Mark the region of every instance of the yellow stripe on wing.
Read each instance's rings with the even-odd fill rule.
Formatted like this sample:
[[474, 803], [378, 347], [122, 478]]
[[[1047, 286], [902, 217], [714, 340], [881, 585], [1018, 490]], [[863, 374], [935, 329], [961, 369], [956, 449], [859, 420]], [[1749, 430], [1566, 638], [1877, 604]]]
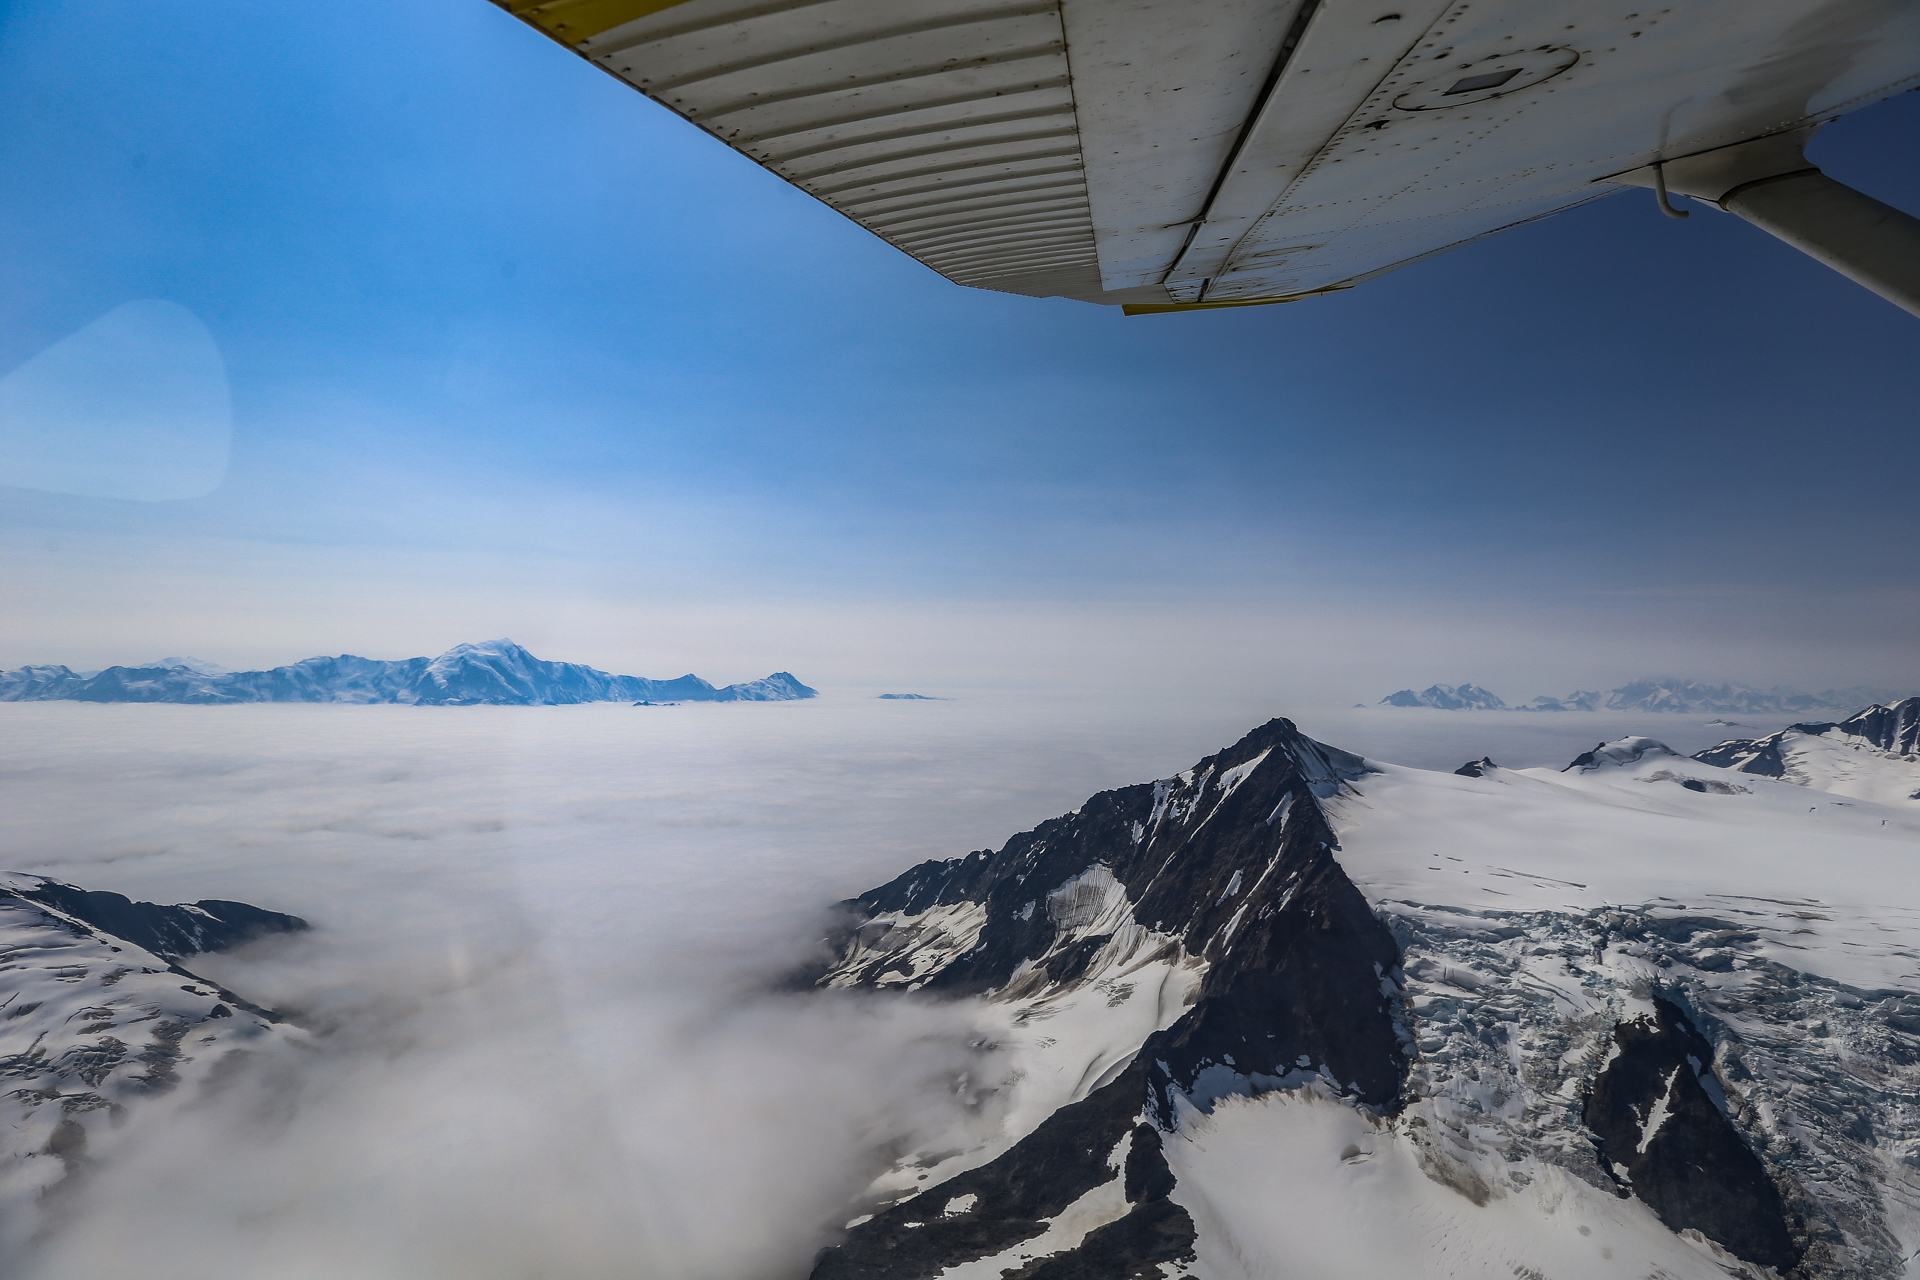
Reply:
[[601, 33], [635, 20], [676, 6], [686, 0], [495, 0], [508, 12], [539, 28], [560, 42], [571, 45], [578, 45]]

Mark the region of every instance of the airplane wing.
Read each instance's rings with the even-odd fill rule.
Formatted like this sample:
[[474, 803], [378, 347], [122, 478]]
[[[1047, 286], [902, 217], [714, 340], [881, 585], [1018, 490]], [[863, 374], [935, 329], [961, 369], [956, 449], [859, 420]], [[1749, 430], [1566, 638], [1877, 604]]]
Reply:
[[1792, 137], [1920, 83], [1920, 5], [1910, 0], [807, 0], [498, 0], [494, 2], [960, 285], [1156, 310], [1280, 302], [1355, 285], [1407, 264], [1632, 185], [1653, 185], [1665, 164], [1767, 138]]

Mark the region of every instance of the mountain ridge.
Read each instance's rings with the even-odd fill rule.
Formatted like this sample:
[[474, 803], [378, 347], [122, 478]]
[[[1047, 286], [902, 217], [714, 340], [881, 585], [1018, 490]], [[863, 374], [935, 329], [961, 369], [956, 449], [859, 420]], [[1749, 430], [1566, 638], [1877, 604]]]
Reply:
[[[1396, 1107], [1408, 1048], [1391, 1006], [1398, 947], [1329, 854], [1335, 839], [1314, 797], [1334, 794], [1366, 771], [1359, 758], [1321, 745], [1278, 718], [1171, 779], [1099, 793], [1075, 811], [1014, 837], [1001, 849], [923, 864], [841, 906], [848, 919], [830, 943], [838, 955], [816, 985], [991, 996], [1050, 1028], [1038, 1055], [1058, 1057], [1053, 1078], [1073, 1085], [1048, 1116], [990, 1158], [881, 1208], [817, 1261], [814, 1280], [917, 1280], [965, 1263], [990, 1275], [999, 1263], [1028, 1277], [1147, 1276], [1191, 1258], [1196, 1229], [1188, 1211], [1168, 1199], [1175, 1182], [1160, 1144], [1185, 1110], [1255, 1086], [1313, 1082], [1383, 1113]], [[1145, 1039], [1113, 1055], [1076, 1048], [1057, 1009], [1066, 1000], [1088, 999], [1111, 1010], [1153, 1002]], [[1056, 1219], [1101, 1200], [1103, 1220], [1029, 1270], [1023, 1266]]]
[[1840, 794], [1884, 801], [1920, 800], [1920, 695], [1887, 705], [1872, 705], [1839, 722], [1801, 722], [1760, 738], [1730, 739], [1695, 754], [1692, 759], [1732, 771], [1791, 782]]
[[233, 672], [193, 659], [166, 659], [145, 667], [113, 666], [88, 677], [63, 666], [28, 666], [0, 673], [0, 701], [148, 702], [211, 705], [232, 703], [295, 702], [425, 705], [562, 705], [606, 701], [789, 701], [817, 697], [817, 692], [786, 672], [718, 688], [692, 674], [668, 680], [615, 675], [581, 664], [541, 660], [510, 639], [460, 644], [433, 658], [379, 660], [352, 655], [320, 656], [265, 670]]
[[1470, 684], [1455, 686], [1436, 684], [1420, 691], [1404, 689], [1383, 697], [1378, 705], [1445, 710], [1500, 710], [1541, 713], [1608, 710], [1682, 714], [1735, 713], [1758, 715], [1795, 715], [1815, 711], [1852, 711], [1870, 704], [1894, 701], [1903, 695], [1864, 686], [1808, 694], [1782, 685], [1765, 691], [1734, 683], [1711, 684], [1667, 676], [1634, 681], [1607, 691], [1580, 690], [1558, 697], [1541, 695], [1521, 704], [1509, 704], [1489, 690]]

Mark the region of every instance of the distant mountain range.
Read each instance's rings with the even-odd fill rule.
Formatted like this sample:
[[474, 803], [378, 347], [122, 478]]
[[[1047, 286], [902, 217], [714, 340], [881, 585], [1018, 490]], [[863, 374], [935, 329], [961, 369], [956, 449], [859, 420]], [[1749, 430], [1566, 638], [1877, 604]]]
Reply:
[[1382, 704], [1403, 707], [1427, 707], [1446, 710], [1473, 709], [1506, 709], [1506, 703], [1495, 694], [1468, 683], [1457, 686], [1434, 685], [1423, 691], [1404, 690], [1391, 694], [1382, 700]]
[[204, 704], [275, 702], [375, 703], [426, 705], [549, 705], [608, 701], [699, 702], [780, 701], [813, 698], [818, 692], [783, 671], [755, 681], [716, 687], [692, 674], [665, 681], [611, 674], [585, 665], [541, 660], [509, 639], [458, 645], [437, 657], [387, 661], [347, 655], [317, 657], [263, 671], [234, 672], [197, 659], [174, 657], [141, 666], [118, 666], [84, 674], [59, 665], [29, 666], [0, 673], [0, 701], [146, 702]]
[[1876, 702], [1892, 702], [1903, 694], [1865, 686], [1808, 693], [1785, 687], [1762, 690], [1739, 684], [1713, 684], [1665, 677], [1639, 680], [1605, 692], [1581, 690], [1559, 697], [1541, 696], [1523, 704], [1511, 705], [1492, 692], [1468, 683], [1459, 686], [1433, 685], [1422, 691], [1402, 690], [1381, 699], [1381, 705], [1457, 710], [1465, 709], [1540, 712], [1611, 710], [1685, 714], [1738, 713], [1757, 715], [1794, 715], [1817, 711], [1851, 711]]

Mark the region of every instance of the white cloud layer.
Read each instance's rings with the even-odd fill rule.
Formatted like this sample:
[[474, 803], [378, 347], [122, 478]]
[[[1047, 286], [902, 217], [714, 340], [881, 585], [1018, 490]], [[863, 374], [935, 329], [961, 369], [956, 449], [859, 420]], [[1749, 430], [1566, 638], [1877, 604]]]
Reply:
[[[0, 705], [0, 863], [158, 901], [229, 897], [309, 917], [313, 933], [200, 962], [208, 976], [298, 1017], [316, 1033], [312, 1053], [242, 1080], [208, 1106], [180, 1096], [153, 1102], [97, 1147], [98, 1170], [66, 1203], [67, 1220], [31, 1258], [4, 1259], [7, 1274], [46, 1280], [137, 1271], [152, 1280], [218, 1275], [270, 1280], [578, 1277], [623, 1274], [682, 1280], [800, 1277], [893, 1143], [994, 1119], [990, 1107], [970, 1116], [955, 1079], [992, 1080], [995, 1060], [970, 1044], [966, 1008], [765, 991], [765, 981], [805, 956], [826, 904], [888, 879], [915, 862], [990, 846], [1102, 789], [1164, 775], [1238, 736], [1268, 712], [1246, 706], [978, 697], [914, 704], [830, 696], [814, 703], [637, 709], [620, 705], [544, 708]], [[1354, 710], [1298, 716], [1307, 731], [1383, 756], [1447, 765], [1488, 752], [1513, 764], [1554, 762], [1627, 727], [1590, 716], [1539, 718]], [[1712, 738], [1693, 721], [1658, 717], [1662, 728]]]

